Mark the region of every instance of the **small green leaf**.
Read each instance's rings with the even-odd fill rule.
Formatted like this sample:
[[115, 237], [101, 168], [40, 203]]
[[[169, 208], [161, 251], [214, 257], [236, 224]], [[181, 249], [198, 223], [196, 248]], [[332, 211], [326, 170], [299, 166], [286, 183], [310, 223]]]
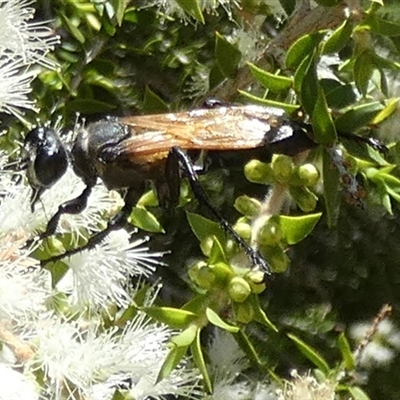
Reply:
[[355, 103], [357, 99], [358, 94], [355, 93], [355, 87], [351, 84], [343, 84], [337, 80], [331, 79], [321, 79], [320, 84], [325, 94], [326, 100], [328, 107], [335, 109], [342, 109], [347, 107]]
[[[304, 68], [302, 64], [299, 69], [301, 69], [303, 74], [304, 74], [300, 84], [300, 93], [302, 104], [304, 108], [308, 115], [313, 115], [314, 111], [315, 104], [320, 90], [316, 69], [316, 65], [314, 57], [312, 55], [308, 61], [306, 58]], [[298, 81], [299, 77], [296, 71], [295, 81]]]
[[209, 255], [209, 259], [208, 262], [210, 265], [215, 264], [222, 262], [227, 264], [228, 262], [224, 251], [222, 246], [217, 237], [212, 237], [214, 238], [211, 250]]
[[354, 370], [356, 364], [355, 361], [350, 345], [344, 333], [340, 333], [338, 340], [339, 348], [341, 352], [344, 363], [344, 365], [347, 371], [350, 371]]
[[189, 311], [174, 308], [170, 307], [143, 307], [139, 308], [152, 318], [171, 327], [171, 328], [180, 329], [185, 328], [198, 317], [198, 315]]
[[388, 100], [384, 108], [375, 116], [371, 122], [373, 125], [377, 125], [381, 123], [389, 117], [398, 109], [399, 99], [400, 98], [391, 98], [393, 99], [388, 99]]
[[181, 307], [182, 310], [184, 310], [199, 314], [203, 312], [204, 306], [206, 303], [208, 299], [208, 295], [206, 294], [199, 294], [193, 298]]
[[217, 64], [223, 75], [227, 78], [232, 78], [236, 75], [237, 68], [242, 56], [240, 51], [220, 34], [216, 32], [215, 50], [214, 51]]
[[156, 233], [164, 233], [164, 230], [154, 215], [148, 211], [144, 208], [140, 207], [134, 207], [131, 213], [130, 218], [130, 222], [137, 227], [146, 231]]
[[297, 346], [301, 353], [322, 371], [323, 373], [328, 374], [330, 369], [328, 364], [318, 352], [303, 341], [294, 335], [289, 333], [288, 336]]
[[85, 43], [85, 37], [80, 31], [78, 27], [67, 17], [62, 13], [60, 13], [60, 16], [63, 22], [63, 23], [68, 29], [73, 37], [82, 44]]
[[157, 383], [169, 376], [171, 372], [172, 372], [182, 359], [186, 353], [188, 347], [176, 347], [174, 346], [170, 351], [165, 360], [161, 368], [156, 381]]
[[178, 5], [188, 14], [194, 18], [199, 22], [203, 24], [205, 23], [204, 17], [200, 6], [200, 0], [175, 0]]
[[115, 11], [115, 17], [117, 21], [118, 26], [121, 26], [123, 21], [125, 12], [128, 2], [128, 0], [110, 0], [111, 4], [112, 4]]
[[220, 328], [232, 333], [237, 333], [239, 330], [239, 328], [235, 326], [228, 324], [220, 318], [220, 316], [214, 311], [210, 308], [207, 308], [206, 311], [207, 318], [210, 323]]
[[337, 53], [345, 47], [349, 40], [353, 30], [353, 22], [350, 18], [341, 24], [332, 34], [326, 41], [323, 48], [323, 54], [330, 54]]
[[235, 336], [234, 334], [234, 338], [238, 343], [240, 347], [251, 361], [263, 371], [264, 367], [263, 363], [258, 355], [256, 350], [249, 338], [243, 330], [239, 330], [239, 331]]
[[354, 64], [353, 73], [356, 86], [362, 95], [366, 96], [372, 75], [372, 74], [375, 69], [372, 53], [370, 50], [365, 50], [358, 55], [355, 60]]
[[200, 328], [197, 332], [196, 338], [190, 347], [192, 352], [193, 360], [195, 364], [202, 374], [204, 386], [207, 392], [212, 393], [212, 385], [211, 381], [205, 362], [202, 348], [200, 340], [200, 335], [201, 331]]
[[317, 223], [321, 217], [322, 213], [316, 213], [300, 216], [286, 216], [282, 215], [278, 217], [279, 223], [285, 238], [288, 244], [296, 244], [302, 240], [311, 233]]
[[371, 400], [370, 398], [360, 387], [356, 386], [351, 386], [353, 387], [349, 387], [348, 389], [351, 395], [353, 400]]
[[187, 213], [187, 217], [192, 230], [195, 235], [200, 241], [202, 241], [214, 235], [218, 240], [221, 243], [225, 242], [225, 235], [222, 229], [218, 223], [210, 220], [200, 215], [188, 212]]
[[335, 125], [338, 132], [356, 132], [359, 128], [364, 127], [373, 121], [374, 118], [381, 112], [384, 107], [381, 102], [375, 101], [358, 106], [354, 107], [339, 117], [335, 119]]
[[339, 173], [333, 164], [331, 156], [328, 149], [323, 149], [323, 171], [324, 193], [325, 206], [327, 213], [327, 222], [329, 227], [331, 228], [336, 226], [339, 215], [340, 209], [340, 184]]
[[293, 84], [293, 79], [287, 77], [281, 76], [274, 74], [272, 74], [258, 67], [251, 63], [248, 63], [252, 74], [257, 81], [267, 89], [271, 90], [273, 92], [277, 92], [284, 91], [290, 89]]
[[190, 325], [178, 335], [173, 337], [171, 340], [172, 343], [179, 347], [183, 347], [187, 348], [188, 346], [192, 344], [196, 337], [197, 331], [199, 329], [197, 325], [191, 324], [193, 325]]
[[295, 113], [295, 112], [299, 110], [300, 106], [301, 105], [295, 104], [289, 104], [272, 100], [260, 98], [244, 91], [240, 90], [237, 91], [244, 97], [249, 100], [253, 103], [257, 103], [261, 105], [274, 107], [283, 109], [289, 114]]
[[169, 108], [167, 104], [156, 94], [148, 87], [146, 87], [145, 92], [143, 105], [143, 109], [147, 112], [150, 113], [159, 113], [168, 112]]
[[259, 323], [263, 325], [276, 332], [278, 332], [278, 328], [270, 321], [260, 304], [259, 300], [259, 296], [258, 296], [254, 294], [250, 294], [249, 298], [253, 307], [254, 312], [254, 316], [253, 319]]
[[392, 21], [381, 18], [375, 13], [370, 13], [367, 17], [363, 22], [361, 27], [369, 27], [371, 31], [377, 34], [382, 35], [386, 37], [393, 37], [400, 36], [400, 24]]
[[318, 94], [312, 116], [312, 123], [314, 135], [316, 142], [325, 145], [331, 145], [337, 140], [337, 136], [335, 126], [328, 108], [323, 90], [319, 86], [318, 90]]
[[304, 59], [305, 55], [312, 54], [319, 44], [324, 36], [326, 32], [321, 31], [315, 33], [307, 34], [301, 37], [295, 41], [289, 49], [286, 56], [286, 67], [291, 68], [297, 69]]

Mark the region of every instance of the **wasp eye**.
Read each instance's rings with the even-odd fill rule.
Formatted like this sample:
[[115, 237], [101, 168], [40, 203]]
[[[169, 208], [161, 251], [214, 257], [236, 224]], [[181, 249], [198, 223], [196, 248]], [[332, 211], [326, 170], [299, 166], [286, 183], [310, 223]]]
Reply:
[[58, 135], [53, 129], [46, 127], [36, 127], [27, 134], [24, 142], [25, 150], [27, 151], [29, 160], [28, 163], [27, 175], [28, 181], [33, 191], [31, 199], [31, 206], [33, 212], [34, 205], [44, 190], [55, 184], [66, 171], [68, 164], [68, 155], [65, 147]]

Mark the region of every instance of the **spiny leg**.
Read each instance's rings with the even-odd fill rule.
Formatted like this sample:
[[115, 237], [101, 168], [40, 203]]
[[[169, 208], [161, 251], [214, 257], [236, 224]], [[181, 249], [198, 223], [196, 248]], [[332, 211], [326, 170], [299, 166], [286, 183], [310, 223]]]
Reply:
[[273, 276], [270, 265], [263, 258], [258, 251], [254, 249], [242, 239], [232, 227], [230, 223], [223, 218], [212, 204], [209, 199], [200, 182], [191, 161], [185, 152], [180, 147], [173, 147], [169, 152], [167, 165], [170, 169], [174, 164], [176, 167], [180, 164], [189, 182], [192, 190], [196, 197], [202, 201], [202, 202], [208, 209], [213, 216], [220, 224], [223, 229], [230, 234], [233, 239], [237, 242], [239, 246], [243, 248], [251, 260], [253, 265], [257, 266], [269, 277]]
[[129, 189], [125, 196], [124, 201], [125, 203], [123, 207], [108, 223], [106, 228], [90, 237], [87, 243], [83, 246], [68, 250], [64, 253], [41, 261], [41, 265], [43, 266], [51, 262], [55, 262], [62, 259], [73, 255], [85, 250], [90, 250], [103, 241], [108, 234], [114, 230], [120, 229], [126, 225], [129, 216], [133, 208], [136, 204], [138, 199], [138, 191], [135, 187], [135, 189]]

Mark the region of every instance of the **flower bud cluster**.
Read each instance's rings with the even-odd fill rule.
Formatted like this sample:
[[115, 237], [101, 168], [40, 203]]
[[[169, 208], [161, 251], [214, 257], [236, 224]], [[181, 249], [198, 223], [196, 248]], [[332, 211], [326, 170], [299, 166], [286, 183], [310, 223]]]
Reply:
[[245, 167], [245, 174], [247, 179], [252, 182], [269, 185], [274, 184], [288, 185], [290, 194], [300, 209], [304, 212], [312, 212], [316, 207], [318, 197], [309, 189], [316, 185], [319, 181], [320, 176], [316, 167], [310, 163], [306, 163], [302, 165], [295, 165], [291, 157], [280, 154], [273, 155], [271, 163], [265, 163], [258, 160], [251, 160]]

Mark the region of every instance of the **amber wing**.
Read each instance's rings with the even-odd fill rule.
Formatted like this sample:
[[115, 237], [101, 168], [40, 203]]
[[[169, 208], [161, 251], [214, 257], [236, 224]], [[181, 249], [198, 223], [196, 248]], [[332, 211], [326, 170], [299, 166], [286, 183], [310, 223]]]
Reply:
[[131, 136], [117, 145], [114, 150], [124, 158], [148, 156], [158, 153], [164, 153], [173, 147], [178, 146], [184, 149], [221, 150], [235, 150], [256, 148], [264, 145], [266, 136], [271, 130], [280, 126], [284, 117], [284, 110], [259, 106], [251, 105], [247, 106], [233, 106], [205, 109], [199, 109], [187, 112], [125, 117], [118, 121], [127, 125], [131, 131]]

